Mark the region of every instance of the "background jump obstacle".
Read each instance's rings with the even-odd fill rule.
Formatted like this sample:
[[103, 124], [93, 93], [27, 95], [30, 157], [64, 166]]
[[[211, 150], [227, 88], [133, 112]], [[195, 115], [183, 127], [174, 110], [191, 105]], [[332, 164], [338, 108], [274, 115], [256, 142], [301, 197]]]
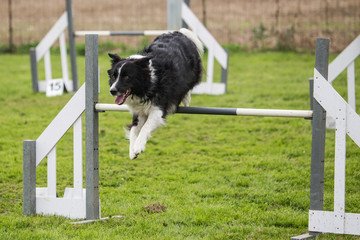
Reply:
[[[69, 37], [69, 47], [71, 64], [72, 80], [70, 80], [68, 70], [67, 53], [65, 35], [66, 28], [69, 28], [69, 34], [72, 27], [68, 24], [71, 11], [66, 11], [53, 26], [46, 35], [35, 48], [30, 49], [31, 76], [32, 78], [32, 87], [34, 92], [46, 92], [48, 96], [62, 95], [64, 88], [68, 91], [76, 91], [78, 88], [77, 74], [76, 55], [75, 43], [71, 33]], [[50, 55], [50, 47], [59, 39], [61, 61], [62, 77], [58, 79], [54, 79], [52, 75]], [[38, 62], [44, 57], [45, 77], [45, 81], [39, 81], [38, 76]]]
[[[98, 68], [97, 35], [86, 35], [86, 82], [73, 97], [39, 138], [35, 141], [24, 141], [24, 215], [39, 213], [44, 214], [55, 214], [72, 218], [84, 218], [91, 220], [100, 218], [98, 163], [99, 159], [98, 118], [99, 111], [107, 110], [114, 107], [112, 104], [98, 104]], [[360, 235], [359, 222], [360, 214], [345, 213], [345, 149], [346, 133], [360, 146], [360, 118], [349, 105], [336, 92], [326, 80], [327, 76], [328, 47], [329, 41], [325, 39], [317, 39], [317, 45], [315, 70], [314, 79], [314, 98], [312, 102], [313, 111], [295, 111], [297, 117], [308, 117], [312, 115], [312, 152], [309, 227], [310, 234], [306, 237], [310, 237], [319, 232], [328, 232]], [[76, 197], [66, 196], [70, 199], [74, 200], [80, 197], [82, 201], [80, 205], [73, 201], [67, 201], [61, 213], [49, 207], [46, 211], [40, 206], [41, 200], [40, 191], [36, 187], [36, 167], [46, 155], [50, 158], [55, 158], [56, 144], [74, 122], [74, 128], [79, 129], [73, 132], [80, 132], [79, 121], [81, 114], [85, 111], [86, 117], [86, 191], [81, 188], [73, 191], [82, 193]], [[337, 123], [335, 176], [336, 180], [335, 189], [335, 203], [334, 212], [323, 212], [323, 201], [325, 134], [325, 118], [326, 110], [331, 115], [339, 119]], [[207, 114], [214, 111], [218, 114], [222, 111], [227, 114], [235, 114], [239, 109], [189, 108], [179, 108], [179, 112], [197, 114]], [[64, 201], [52, 195], [55, 191], [48, 185], [46, 193], [51, 201]], [[82, 216], [72, 216], [69, 209], [82, 208]], [[59, 130], [56, 138], [51, 134], [55, 125]], [[117, 106], [122, 111], [127, 111], [126, 106]], [[75, 114], [69, 114], [68, 110], [76, 108]], [[48, 172], [54, 173], [55, 171], [48, 168]], [[265, 113], [263, 116], [272, 116]], [[74, 137], [78, 142], [78, 137]]]
[[[68, 91], [76, 91], [78, 86], [75, 39], [76, 36], [84, 36], [87, 34], [96, 34], [102, 36], [155, 36], [185, 27], [189, 26], [202, 42], [208, 50], [207, 63], [206, 82], [203, 82], [194, 88], [192, 92], [196, 94], [208, 94], [217, 95], [226, 93], [229, 54], [221, 46], [189, 8], [189, 0], [180, 1], [178, 0], [167, 0], [167, 14], [168, 30], [153, 30], [131, 31], [74, 31], [72, 0], [66, 0], [66, 10], [38, 45], [37, 47], [30, 50], [30, 55], [32, 78], [32, 86], [34, 92], [46, 92], [48, 96], [62, 95], [64, 88]], [[58, 38], [60, 43], [62, 74], [62, 78], [53, 80], [51, 71], [50, 48]], [[72, 76], [72, 82], [69, 78], [68, 73], [65, 34], [64, 33], [67, 27], [68, 29], [69, 46]], [[213, 80], [214, 72], [214, 58], [218, 61], [221, 67], [221, 82], [216, 84]], [[44, 56], [45, 76], [45, 81], [38, 81], [38, 63]]]

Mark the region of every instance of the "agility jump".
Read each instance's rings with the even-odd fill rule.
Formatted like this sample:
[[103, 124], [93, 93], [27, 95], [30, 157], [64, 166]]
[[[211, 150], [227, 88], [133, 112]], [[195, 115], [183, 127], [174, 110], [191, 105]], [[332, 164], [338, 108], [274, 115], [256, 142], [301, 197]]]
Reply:
[[[85, 218], [89, 220], [96, 220], [101, 218], [99, 202], [99, 113], [105, 111], [128, 111], [127, 106], [120, 106], [113, 104], [98, 103], [98, 35], [86, 35], [86, 82], [78, 91], [40, 137], [36, 140], [28, 140], [24, 142], [24, 215], [39, 214], [54, 214], [74, 218]], [[225, 108], [200, 108], [180, 107], [176, 113], [199, 114], [234, 115], [249, 116], [280, 117], [292, 117], [312, 119], [312, 148], [309, 226], [310, 236], [318, 232], [330, 232], [360, 235], [358, 227], [360, 223], [360, 214], [345, 213], [345, 167], [344, 144], [336, 147], [336, 159], [343, 158], [336, 161], [336, 167], [335, 176], [339, 183], [335, 185], [335, 212], [323, 212], [324, 172], [325, 138], [325, 116], [327, 110], [335, 119], [339, 119], [339, 109], [343, 110], [340, 117], [337, 134], [344, 142], [347, 134], [360, 146], [360, 118], [350, 106], [336, 92], [327, 81], [329, 39], [317, 39], [315, 72], [314, 73], [314, 97], [310, 89], [311, 94], [312, 110], [283, 110], [261, 109]], [[78, 194], [74, 201], [81, 199], [81, 203], [73, 203], [69, 201], [64, 206], [68, 210], [49, 209], [39, 208], [39, 199], [47, 197], [38, 195], [38, 191], [36, 187], [36, 167], [47, 154], [53, 155], [52, 151], [62, 136], [74, 123], [79, 121], [80, 116], [85, 111], [86, 121], [86, 189], [77, 190]], [[75, 216], [71, 214], [73, 208], [81, 208], [81, 213]], [[56, 137], [52, 136], [54, 129], [61, 129]], [[68, 116], [69, 111], [76, 109], [74, 116]], [[52, 196], [50, 200], [54, 201], [58, 198]], [[326, 225], [330, 221], [334, 223], [330, 226]], [[41, 142], [46, 142], [46, 146], [42, 146]], [[81, 134], [81, 128], [76, 127]], [[59, 123], [65, 125], [59, 127]]]

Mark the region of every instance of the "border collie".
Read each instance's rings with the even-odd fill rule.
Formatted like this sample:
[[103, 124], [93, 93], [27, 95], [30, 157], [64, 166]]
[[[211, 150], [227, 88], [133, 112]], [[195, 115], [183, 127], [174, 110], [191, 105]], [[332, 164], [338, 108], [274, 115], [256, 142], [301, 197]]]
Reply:
[[108, 70], [110, 90], [110, 94], [115, 97], [115, 103], [119, 105], [126, 103], [133, 115], [133, 123], [129, 125], [130, 129], [129, 138], [130, 142], [129, 153], [130, 158], [134, 159], [145, 150], [145, 146], [153, 131], [159, 127], [165, 124], [165, 119], [167, 115], [175, 113], [180, 103], [187, 107], [190, 102], [190, 92], [196, 84], [200, 83], [202, 71], [201, 56], [203, 53], [203, 45], [193, 32], [183, 28], [178, 31], [161, 35], [156, 38], [149, 46], [145, 47], [142, 53], [125, 58], [122, 58], [115, 54], [108, 53], [111, 58], [112, 68]]

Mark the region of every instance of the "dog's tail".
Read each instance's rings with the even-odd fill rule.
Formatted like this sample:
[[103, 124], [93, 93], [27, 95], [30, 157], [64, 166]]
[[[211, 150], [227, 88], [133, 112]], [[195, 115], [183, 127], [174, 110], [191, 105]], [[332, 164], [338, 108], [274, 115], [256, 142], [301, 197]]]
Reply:
[[183, 34], [187, 37], [192, 41], [193, 41], [197, 48], [199, 54], [202, 55], [204, 52], [203, 45], [201, 41], [199, 39], [195, 34], [195, 33], [185, 28], [182, 28], [178, 31]]

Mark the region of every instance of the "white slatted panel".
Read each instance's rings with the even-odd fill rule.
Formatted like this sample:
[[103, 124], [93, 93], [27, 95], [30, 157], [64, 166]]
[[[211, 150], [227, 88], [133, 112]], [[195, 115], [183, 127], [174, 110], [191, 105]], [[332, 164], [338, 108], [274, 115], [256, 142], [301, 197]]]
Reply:
[[63, 32], [64, 32], [68, 25], [67, 18], [67, 12], [64, 12], [63, 14], [53, 26], [50, 30], [37, 46], [36, 49], [36, 58], [38, 62], [50, 48]]
[[85, 110], [85, 83], [81, 87], [60, 112], [53, 120], [39, 137], [36, 141], [36, 165], [38, 165], [42, 160], [50, 151], [57, 143], [66, 132], [73, 124]]

